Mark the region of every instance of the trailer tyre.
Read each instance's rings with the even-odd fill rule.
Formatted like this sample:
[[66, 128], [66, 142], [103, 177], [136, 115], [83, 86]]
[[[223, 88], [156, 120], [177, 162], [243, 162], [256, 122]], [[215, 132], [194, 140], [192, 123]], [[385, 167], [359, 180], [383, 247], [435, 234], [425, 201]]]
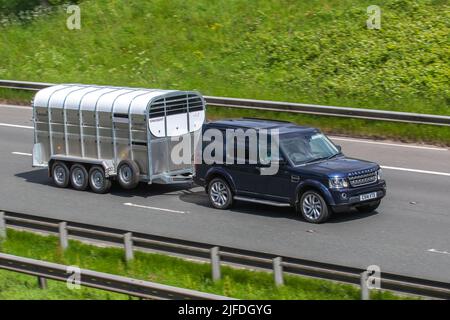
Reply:
[[70, 172], [70, 180], [71, 184], [74, 189], [82, 191], [86, 190], [89, 184], [89, 175], [85, 167], [81, 164], [75, 164], [71, 167]]
[[68, 186], [69, 182], [69, 170], [66, 164], [58, 161], [57, 163], [56, 161], [52, 167], [52, 177], [53, 181], [56, 186], [61, 188], [65, 188]]
[[89, 184], [92, 190], [96, 193], [102, 194], [106, 193], [110, 190], [111, 186], [111, 182], [107, 177], [106, 179], [105, 173], [103, 168], [99, 166], [94, 166], [90, 169], [89, 174]]
[[127, 189], [134, 189], [139, 184], [140, 176], [140, 171], [138, 165], [133, 161], [127, 160], [123, 160], [118, 167], [117, 174], [117, 178], [119, 183], [122, 188]]

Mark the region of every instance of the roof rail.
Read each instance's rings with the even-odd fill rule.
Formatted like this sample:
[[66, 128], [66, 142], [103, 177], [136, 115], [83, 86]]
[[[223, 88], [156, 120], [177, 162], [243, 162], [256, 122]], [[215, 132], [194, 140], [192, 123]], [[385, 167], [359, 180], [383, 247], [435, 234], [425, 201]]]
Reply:
[[290, 121], [284, 120], [271, 119], [265, 118], [249, 117], [243, 117], [240, 119], [249, 120], [254, 120], [265, 121], [278, 122], [283, 123], [287, 123], [294, 124]]

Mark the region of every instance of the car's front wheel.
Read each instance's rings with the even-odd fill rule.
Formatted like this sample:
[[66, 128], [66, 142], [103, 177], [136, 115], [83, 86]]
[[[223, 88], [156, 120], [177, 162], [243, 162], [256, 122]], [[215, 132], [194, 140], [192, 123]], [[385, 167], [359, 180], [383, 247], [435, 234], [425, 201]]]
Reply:
[[232, 206], [233, 201], [233, 197], [232, 192], [228, 184], [224, 179], [220, 178], [215, 178], [211, 180], [208, 186], [208, 193], [210, 202], [213, 207], [219, 209], [226, 209]]
[[312, 223], [322, 223], [329, 219], [330, 213], [328, 206], [322, 196], [317, 192], [312, 190], [308, 190], [302, 195], [300, 200], [299, 209], [304, 219]]

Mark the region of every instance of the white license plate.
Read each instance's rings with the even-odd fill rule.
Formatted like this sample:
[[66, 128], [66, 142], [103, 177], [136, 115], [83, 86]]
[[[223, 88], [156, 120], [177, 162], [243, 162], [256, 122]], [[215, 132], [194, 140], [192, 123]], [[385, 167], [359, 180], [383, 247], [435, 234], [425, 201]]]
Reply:
[[373, 192], [371, 193], [360, 195], [360, 201], [364, 201], [377, 198], [377, 192]]

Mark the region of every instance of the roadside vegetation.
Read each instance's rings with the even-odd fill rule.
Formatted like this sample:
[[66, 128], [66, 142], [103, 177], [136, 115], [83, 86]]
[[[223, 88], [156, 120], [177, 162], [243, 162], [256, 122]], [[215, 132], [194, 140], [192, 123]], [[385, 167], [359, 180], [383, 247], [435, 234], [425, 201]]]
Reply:
[[[69, 265], [75, 265], [82, 268], [120, 275], [169, 285], [243, 299], [359, 299], [360, 293], [358, 287], [328, 281], [294, 276], [285, 276], [285, 285], [278, 288], [273, 284], [273, 277], [270, 273], [222, 267], [223, 279], [215, 283], [211, 279], [211, 272], [209, 263], [194, 262], [159, 254], [136, 252], [133, 262], [125, 263], [123, 256], [123, 250], [116, 248], [102, 248], [71, 240], [68, 248], [63, 254], [58, 246], [58, 239], [53, 236], [44, 236], [26, 232], [7, 229], [7, 239], [1, 243], [0, 251], [5, 253]], [[65, 283], [48, 280], [49, 288], [45, 290], [38, 289], [36, 277], [23, 275], [0, 269], [0, 299], [130, 299], [126, 296], [87, 288], [79, 290], [70, 290], [66, 288]], [[388, 292], [372, 291], [372, 299], [400, 299], [400, 297]]]
[[[55, 7], [46, 14], [33, 16], [31, 20], [12, 20], [1, 27], [0, 66], [0, 78], [61, 83], [71, 82], [184, 89], [196, 89], [207, 95], [263, 99], [446, 115], [450, 115], [450, 49], [448, 38], [450, 31], [450, 6], [446, 0], [381, 0], [377, 2], [382, 12], [380, 30], [368, 30], [366, 9], [373, 2], [364, 0], [273, 1], [269, 0], [246, 1], [170, 0], [136, 1], [86, 0], [79, 3], [81, 10], [81, 30], [67, 30], [66, 25], [67, 14], [62, 6]], [[374, 124], [367, 121], [292, 115], [271, 112], [267, 117], [292, 119], [296, 122], [317, 125], [328, 132], [419, 141], [450, 145], [450, 128], [379, 122]], [[238, 110], [219, 110], [215, 108], [208, 112], [212, 119], [224, 115], [236, 117], [249, 112]], [[24, 101], [24, 94], [1, 90], [0, 98]], [[58, 5], [62, 1], [49, 1]], [[18, 10], [16, 6], [8, 11]]]

